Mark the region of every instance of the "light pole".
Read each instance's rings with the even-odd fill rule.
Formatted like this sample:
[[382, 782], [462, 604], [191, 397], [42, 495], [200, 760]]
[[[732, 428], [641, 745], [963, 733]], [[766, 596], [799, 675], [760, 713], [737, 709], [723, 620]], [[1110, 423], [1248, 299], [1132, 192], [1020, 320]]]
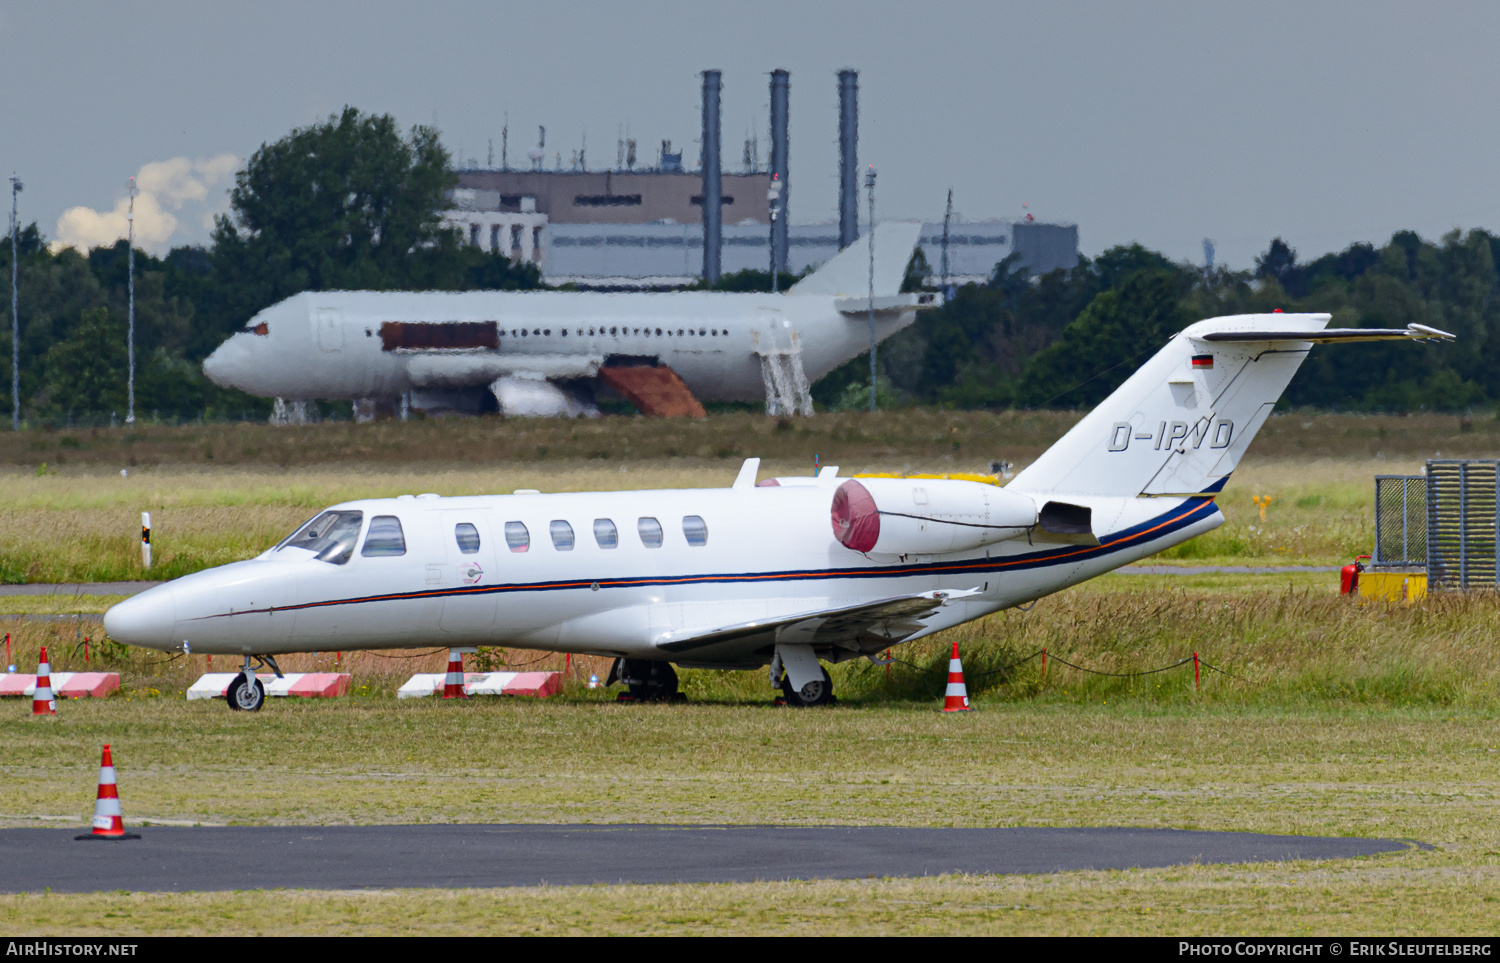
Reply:
[[768, 195], [769, 205], [769, 215], [771, 223], [770, 242], [770, 268], [772, 284], [772, 293], [778, 293], [777, 237], [776, 228], [780, 210], [781, 195], [783, 186], [778, 174], [773, 173]]
[[12, 189], [11, 234], [12, 258], [12, 293], [11, 304], [12, 326], [12, 368], [13, 430], [20, 430], [19, 377], [19, 335], [18, 312], [18, 216], [17, 197], [24, 187], [14, 171], [10, 178]]
[[135, 319], [134, 292], [133, 203], [138, 191], [133, 175], [129, 180], [129, 207], [127, 216], [128, 228], [128, 331], [127, 342], [128, 364], [128, 399], [126, 424], [131, 425], [135, 422], [134, 405], [134, 331]]
[[869, 410], [874, 413], [877, 409], [876, 380], [876, 342], [874, 296], [874, 265], [875, 249], [874, 245], [875, 225], [874, 214], [876, 171], [873, 165], [869, 165], [865, 180], [868, 196], [869, 215], [867, 220], [868, 226], [869, 261], [869, 296], [868, 311], [870, 346], [869, 350], [870, 368], [870, 397]]

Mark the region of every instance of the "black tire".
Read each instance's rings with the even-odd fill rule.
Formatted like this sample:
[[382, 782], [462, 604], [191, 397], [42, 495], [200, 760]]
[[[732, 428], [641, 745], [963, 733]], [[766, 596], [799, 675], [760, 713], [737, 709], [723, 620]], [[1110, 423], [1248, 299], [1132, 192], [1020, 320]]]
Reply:
[[678, 692], [678, 679], [671, 663], [632, 659], [623, 661], [622, 680], [629, 686], [629, 695], [637, 702], [658, 701], [669, 701], [675, 698]]
[[246, 685], [246, 677], [242, 674], [238, 674], [226, 692], [226, 699], [231, 710], [256, 712], [262, 708], [265, 698], [265, 687], [258, 679], [254, 680], [253, 687]]
[[812, 707], [832, 704], [835, 700], [831, 678], [827, 670], [822, 669], [822, 680], [808, 683], [800, 691], [794, 689], [789, 676], [783, 675], [781, 685], [786, 705], [797, 707]]

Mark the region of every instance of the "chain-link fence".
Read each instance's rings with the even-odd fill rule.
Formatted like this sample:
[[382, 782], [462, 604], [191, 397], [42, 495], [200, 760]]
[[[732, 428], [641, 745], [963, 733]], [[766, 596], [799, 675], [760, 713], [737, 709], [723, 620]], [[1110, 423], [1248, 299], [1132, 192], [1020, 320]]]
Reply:
[[1424, 567], [1427, 562], [1427, 525], [1426, 476], [1386, 476], [1375, 477], [1375, 541], [1371, 562], [1371, 567]]

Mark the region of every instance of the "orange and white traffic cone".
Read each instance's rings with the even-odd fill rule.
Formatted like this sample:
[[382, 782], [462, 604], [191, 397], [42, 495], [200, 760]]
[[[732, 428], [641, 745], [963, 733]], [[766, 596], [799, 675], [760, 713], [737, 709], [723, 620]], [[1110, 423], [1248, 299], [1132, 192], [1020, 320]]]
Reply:
[[954, 641], [949, 666], [948, 681], [945, 696], [944, 712], [967, 711], [971, 709], [963, 675], [959, 654], [958, 643]]
[[104, 744], [91, 834], [74, 837], [77, 839], [140, 839], [140, 835], [125, 833], [116, 782], [116, 777], [109, 744]]
[[464, 676], [462, 664], [462, 653], [456, 649], [450, 649], [448, 666], [443, 693], [443, 699], [449, 699], [458, 698], [463, 699], [468, 697], [464, 690]]
[[50, 668], [45, 646], [40, 651], [39, 663], [36, 678], [33, 701], [32, 716], [56, 716], [56, 701], [51, 688], [50, 677]]

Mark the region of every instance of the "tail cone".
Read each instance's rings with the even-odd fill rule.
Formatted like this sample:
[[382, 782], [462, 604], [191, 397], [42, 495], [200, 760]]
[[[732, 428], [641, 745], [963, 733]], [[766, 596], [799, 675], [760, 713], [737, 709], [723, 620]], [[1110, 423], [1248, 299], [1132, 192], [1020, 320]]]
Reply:
[[947, 687], [943, 712], [969, 711], [971, 708], [964, 680], [957, 641], [953, 645], [950, 660]]

